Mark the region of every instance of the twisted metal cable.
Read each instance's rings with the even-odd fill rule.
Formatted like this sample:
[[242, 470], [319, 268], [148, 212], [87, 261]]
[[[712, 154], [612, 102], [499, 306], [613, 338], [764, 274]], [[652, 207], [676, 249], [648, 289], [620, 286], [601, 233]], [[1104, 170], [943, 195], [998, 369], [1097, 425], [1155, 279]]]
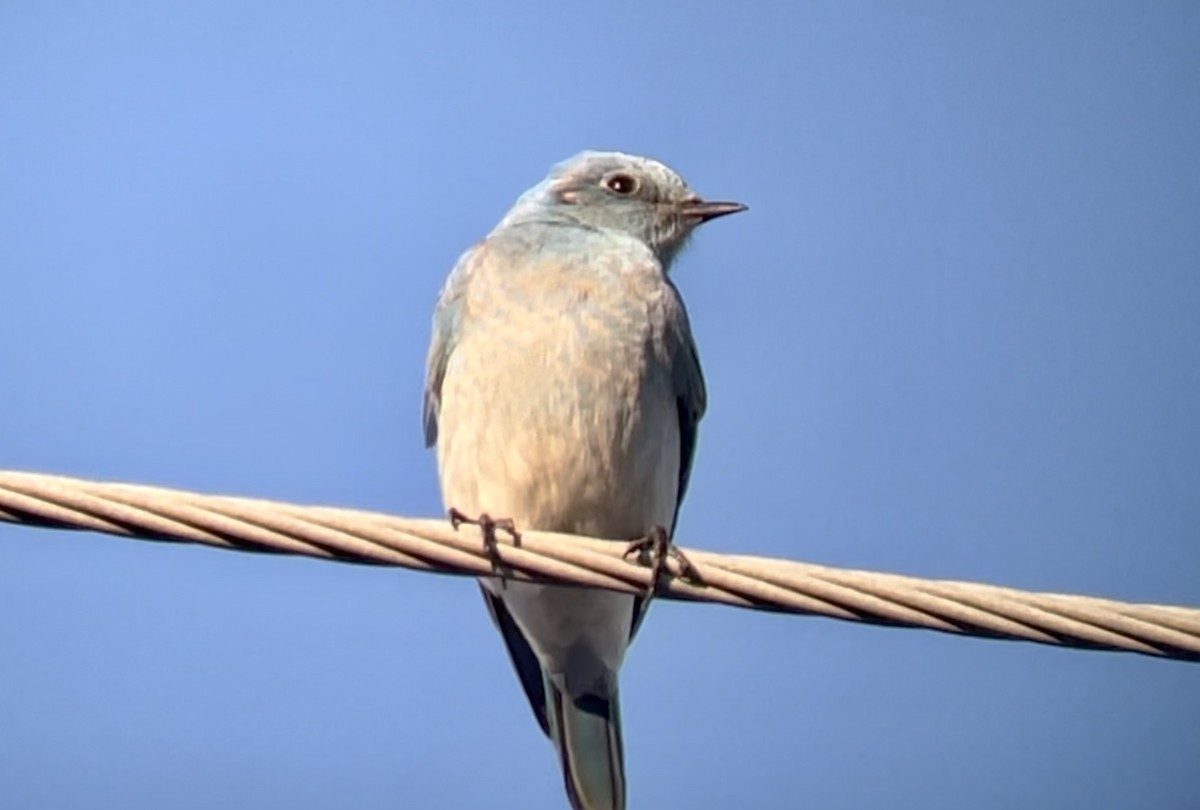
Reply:
[[[659, 586], [659, 598], [714, 602], [746, 608], [826, 617], [883, 625], [923, 628], [951, 633], [1083, 648], [1122, 651], [1194, 661], [1200, 660], [1200, 609], [1113, 601], [1085, 596], [1023, 591], [976, 583], [927, 579], [814, 565], [786, 560], [687, 550], [687, 557], [700, 575], [700, 583], [673, 576]], [[0, 471], [0, 521], [90, 531], [153, 540], [198, 543], [235, 550], [296, 554], [352, 563], [385, 565], [450, 574], [493, 576], [493, 563], [475, 526], [454, 530], [447, 520], [412, 519], [349, 509], [307, 506], [238, 497], [214, 496], [157, 487], [99, 482], [30, 473]], [[499, 553], [506, 576], [520, 580], [548, 581], [643, 594], [650, 586], [650, 569], [622, 557], [627, 543], [524, 530], [517, 547], [501, 531]], [[671, 573], [680, 573], [672, 560]]]

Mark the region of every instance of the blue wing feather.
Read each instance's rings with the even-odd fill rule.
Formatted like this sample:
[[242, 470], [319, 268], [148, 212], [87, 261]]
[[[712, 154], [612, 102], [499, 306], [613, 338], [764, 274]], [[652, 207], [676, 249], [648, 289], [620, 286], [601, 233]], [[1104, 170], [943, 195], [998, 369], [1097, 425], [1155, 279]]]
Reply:
[[[676, 290], [677, 313], [670, 336], [673, 352], [672, 377], [675, 388], [680, 440], [679, 482], [675, 511], [667, 534], [673, 537], [679, 514], [688, 486], [695, 455], [699, 423], [704, 414], [707, 404], [706, 387], [697, 350], [684, 306]], [[643, 596], [635, 597], [630, 638], [635, 636], [646, 614]]]
[[676, 392], [680, 437], [680, 450], [679, 483], [675, 514], [669, 531], [673, 535], [678, 519], [679, 510], [686, 495], [695, 454], [699, 423], [705, 412], [707, 404], [707, 392], [696, 346], [682, 301], [676, 292], [678, 304], [677, 316], [673, 324], [675, 348], [672, 375]]
[[462, 322], [462, 315], [465, 304], [464, 297], [468, 281], [477, 261], [480, 245], [476, 245], [462, 255], [449, 275], [439, 295], [433, 319], [433, 332], [427, 363], [426, 387], [424, 391], [423, 422], [426, 447], [431, 447], [437, 442], [441, 387], [449, 358], [454, 349]]

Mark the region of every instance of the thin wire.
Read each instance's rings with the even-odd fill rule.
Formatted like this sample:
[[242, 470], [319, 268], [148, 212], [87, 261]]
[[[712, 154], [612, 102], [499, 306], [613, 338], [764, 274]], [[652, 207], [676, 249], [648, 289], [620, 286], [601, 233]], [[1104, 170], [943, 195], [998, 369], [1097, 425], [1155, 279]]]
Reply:
[[[680, 578], [677, 564], [669, 562], [673, 576], [659, 585], [658, 597], [901, 627], [1080, 648], [1121, 651], [1192, 661], [1200, 661], [1200, 608], [1122, 602], [1086, 596], [1032, 592], [977, 583], [927, 579], [816, 565], [787, 560], [686, 550], [686, 555], [700, 575], [700, 583]], [[83, 530], [157, 541], [189, 542], [242, 551], [292, 554], [351, 563], [383, 565], [455, 575], [493, 576], [492, 562], [475, 527], [452, 528], [448, 521], [410, 518], [339, 508], [319, 507], [29, 473], [0, 471], [0, 521], [53, 528]], [[624, 558], [625, 542], [522, 530], [519, 548], [500, 532], [499, 556], [507, 577], [643, 593], [650, 587], [650, 569]]]

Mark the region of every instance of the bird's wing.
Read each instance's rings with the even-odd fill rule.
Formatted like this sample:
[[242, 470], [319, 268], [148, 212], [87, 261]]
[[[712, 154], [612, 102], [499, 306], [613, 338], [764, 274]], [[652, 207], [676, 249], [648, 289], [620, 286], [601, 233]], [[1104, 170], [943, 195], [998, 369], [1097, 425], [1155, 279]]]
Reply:
[[463, 254], [449, 275], [440, 293], [435, 310], [433, 321], [432, 339], [428, 356], [423, 416], [424, 432], [426, 447], [431, 447], [437, 442], [441, 389], [449, 357], [455, 346], [461, 327], [466, 287], [475, 268], [479, 264], [483, 242]]
[[547, 736], [551, 735], [547, 712], [547, 705], [543, 672], [535, 653], [501, 598], [490, 590], [481, 581], [480, 589], [491, 616], [504, 641], [514, 667], [540, 727]]
[[[667, 527], [669, 536], [673, 537], [679, 513], [688, 485], [695, 454], [699, 423], [704, 414], [707, 404], [706, 388], [697, 350], [686, 311], [679, 293], [669, 281], [672, 305], [668, 311], [667, 347], [671, 357], [671, 370], [679, 428], [680, 444], [679, 478], [675, 508], [671, 526]], [[647, 612], [644, 597], [639, 596], [635, 598], [630, 637], [631, 642], [636, 635]]]
[[671, 324], [675, 347], [672, 370], [680, 434], [680, 452], [679, 481], [675, 512], [669, 532], [673, 535], [678, 518], [679, 510], [686, 494], [695, 453], [699, 423], [705, 412], [707, 404], [706, 388], [697, 349], [682, 300], [676, 292], [677, 310]]

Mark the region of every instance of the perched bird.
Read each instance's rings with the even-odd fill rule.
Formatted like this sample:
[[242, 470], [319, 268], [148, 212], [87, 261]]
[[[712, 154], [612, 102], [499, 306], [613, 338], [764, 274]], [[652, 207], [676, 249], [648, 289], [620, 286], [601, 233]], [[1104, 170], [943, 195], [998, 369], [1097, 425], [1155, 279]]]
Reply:
[[[614, 152], [584, 152], [556, 166], [543, 181], [523, 194], [488, 237], [462, 255], [440, 294], [434, 319], [424, 403], [426, 445], [436, 445], [443, 499], [455, 522], [478, 522], [494, 552], [495, 528], [542, 530], [608, 538], [670, 537], [686, 488], [706, 399], [704, 380], [682, 299], [666, 273], [695, 228], [707, 220], [746, 209], [741, 203], [702, 201], [675, 172], [655, 160]], [[480, 580], [483, 593], [538, 722], [558, 751], [569, 801], [576, 810], [613, 810], [626, 807], [617, 674], [643, 613], [640, 597], [600, 590], [492, 580]]]

